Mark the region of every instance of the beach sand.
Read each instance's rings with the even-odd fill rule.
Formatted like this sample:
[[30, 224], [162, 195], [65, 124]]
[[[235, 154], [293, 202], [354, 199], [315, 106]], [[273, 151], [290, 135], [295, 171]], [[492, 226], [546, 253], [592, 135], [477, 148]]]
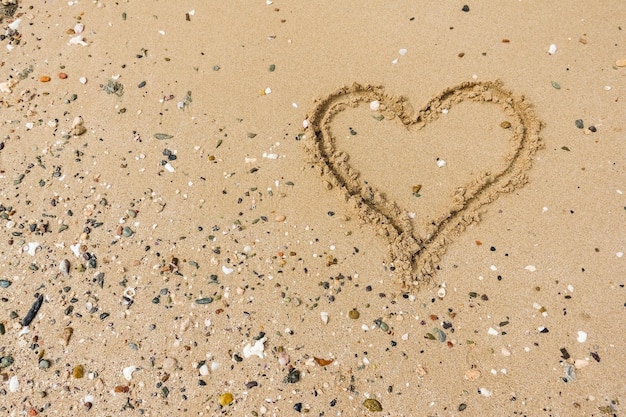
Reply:
[[626, 2], [515, 2], [207, 1], [20, 1], [16, 9], [8, 0], [1, 5], [0, 92], [0, 408], [3, 415], [94, 415], [381, 416], [622, 416], [626, 397], [626, 316], [626, 110]]

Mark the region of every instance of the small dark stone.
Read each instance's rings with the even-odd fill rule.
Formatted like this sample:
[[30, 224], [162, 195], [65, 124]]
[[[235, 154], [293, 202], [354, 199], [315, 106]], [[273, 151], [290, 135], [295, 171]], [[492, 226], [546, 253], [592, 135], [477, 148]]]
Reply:
[[294, 404], [293, 408], [295, 411], [300, 413], [302, 410], [302, 403], [299, 402], [299, 403]]
[[300, 371], [294, 368], [293, 368], [291, 369], [290, 369], [287, 375], [286, 377], [285, 375], [284, 382], [287, 383], [297, 383], [300, 379]]
[[467, 4], [463, 6], [462, 9], [463, 12], [469, 12], [470, 10], [469, 6]]
[[580, 129], [583, 129], [584, 127], [584, 123], [582, 119], [577, 119], [575, 122], [576, 127]]
[[464, 411], [467, 407], [468, 406], [464, 403], [461, 403], [458, 408], [458, 411]]
[[566, 348], [561, 348], [560, 351], [562, 355], [561, 357], [565, 360], [569, 359], [571, 357]]
[[250, 381], [245, 384], [245, 385], [247, 389], [250, 389], [258, 386], [258, 385], [257, 381]]
[[589, 131], [594, 132], [598, 131], [597, 130], [597, 128], [596, 127], [592, 125], [593, 126], [589, 126]]

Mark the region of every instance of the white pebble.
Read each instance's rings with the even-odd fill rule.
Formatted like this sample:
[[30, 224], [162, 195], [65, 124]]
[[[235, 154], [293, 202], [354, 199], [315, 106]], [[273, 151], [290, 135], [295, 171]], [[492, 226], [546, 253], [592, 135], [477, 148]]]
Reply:
[[444, 167], [446, 165], [446, 161], [442, 159], [439, 159], [437, 162], [437, 166], [440, 168]]
[[327, 324], [329, 319], [329, 313], [327, 312], [321, 312], [320, 314], [322, 322], [325, 324]]
[[403, 48], [402, 47], [399, 51], [400, 56], [405, 56], [407, 53], [407, 49]]
[[605, 91], [609, 91], [611, 90], [611, 86], [607, 85], [605, 87], [604, 85], [604, 89]]
[[271, 94], [272, 91], [271, 88], [267, 87], [264, 91], [266, 95]]
[[375, 101], [370, 102], [369, 106], [370, 108], [370, 110], [375, 111], [379, 110], [380, 106], [380, 102], [377, 100], [373, 100]]
[[551, 44], [549, 47], [548, 52], [550, 55], [554, 55], [555, 54], [557, 50], [557, 46], [555, 44]]
[[302, 125], [304, 129], [308, 128], [309, 124], [309, 121], [305, 119], [304, 121], [303, 119]]
[[205, 376], [209, 375], [209, 368], [206, 363], [199, 368], [199, 372], [201, 376]]
[[211, 364], [211, 371], [215, 371], [219, 369], [221, 365], [222, 364], [216, 361], [212, 361]]
[[94, 404], [92, 403], [96, 400], [95, 399], [94, 395], [90, 394], [89, 394], [85, 396], [81, 400], [83, 404], [89, 403]]
[[135, 370], [137, 370], [137, 367], [133, 366], [128, 366], [123, 369], [123, 374], [124, 378], [128, 381], [131, 381], [132, 379], [132, 375]]
[[618, 258], [622, 258], [624, 254], [624, 253], [620, 251], [621, 252], [617, 252], [616, 255]]
[[19, 388], [19, 384], [18, 377], [15, 375], [11, 377], [9, 381], [9, 388], [10, 392], [17, 392]]
[[530, 272], [534, 272], [536, 271], [536, 267], [532, 265], [528, 265], [524, 268]]
[[449, 112], [449, 110], [445, 108], [441, 110], [442, 114], [448, 114]]
[[587, 339], [588, 334], [584, 331], [580, 330], [577, 334], [577, 341], [580, 343], [584, 343]]
[[83, 76], [84, 77], [80, 77], [79, 80], [79, 82], [82, 84], [86, 84], [87, 82], [87, 78]]
[[488, 334], [494, 336], [496, 336], [500, 333], [497, 330], [491, 327], [488, 330]]
[[175, 169], [169, 162], [165, 164], [164, 167], [167, 171], [172, 173], [175, 172]]
[[479, 388], [478, 392], [482, 395], [486, 397], [491, 397], [492, 393], [491, 391], [485, 388], [481, 387], [482, 388]]
[[267, 339], [268, 338], [264, 337], [255, 341], [255, 345], [247, 344], [243, 349], [243, 354], [246, 359], [254, 355], [255, 355], [262, 359], [264, 358], [264, 344]]
[[441, 299], [443, 299], [446, 295], [446, 289], [444, 288], [440, 288], [437, 292], [437, 296]]
[[83, 23], [76, 23], [74, 27], [74, 30], [75, 34], [81, 34], [84, 30], [85, 27]]
[[223, 273], [227, 275], [233, 272], [234, 270], [234, 268], [230, 268], [223, 265], [222, 268]]

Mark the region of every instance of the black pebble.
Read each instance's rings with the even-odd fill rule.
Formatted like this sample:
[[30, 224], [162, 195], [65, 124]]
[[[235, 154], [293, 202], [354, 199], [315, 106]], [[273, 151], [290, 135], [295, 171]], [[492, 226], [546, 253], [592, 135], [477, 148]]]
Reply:
[[465, 12], [469, 12], [470, 9], [468, 5], [464, 5], [462, 8], [462, 11]]

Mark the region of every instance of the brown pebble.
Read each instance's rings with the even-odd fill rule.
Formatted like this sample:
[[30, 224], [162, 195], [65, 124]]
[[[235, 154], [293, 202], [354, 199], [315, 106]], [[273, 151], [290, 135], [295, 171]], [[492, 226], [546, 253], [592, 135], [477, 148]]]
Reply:
[[43, 75], [39, 77], [39, 81], [45, 83], [45, 82], [49, 82], [51, 79], [50, 77], [46, 75]]
[[62, 72], [61, 71], [58, 75], [59, 78], [62, 79], [67, 79], [68, 77], [68, 75], [66, 73]]
[[383, 409], [381, 404], [378, 400], [370, 398], [371, 399], [367, 399], [363, 402], [363, 406], [370, 411], [375, 412], [381, 412]]
[[280, 222], [281, 222], [285, 221], [286, 217], [287, 216], [282, 215], [278, 215], [275, 217], [275, 221]]
[[72, 374], [73, 378], [78, 379], [82, 378], [84, 375], [84, 369], [82, 365], [76, 365], [73, 369]]
[[69, 345], [69, 342], [72, 336], [73, 332], [73, 328], [71, 327], [65, 327], [63, 331], [62, 336], [65, 346]]
[[626, 58], [622, 59], [618, 59], [616, 62], [616, 66], [621, 67], [626, 67]]

